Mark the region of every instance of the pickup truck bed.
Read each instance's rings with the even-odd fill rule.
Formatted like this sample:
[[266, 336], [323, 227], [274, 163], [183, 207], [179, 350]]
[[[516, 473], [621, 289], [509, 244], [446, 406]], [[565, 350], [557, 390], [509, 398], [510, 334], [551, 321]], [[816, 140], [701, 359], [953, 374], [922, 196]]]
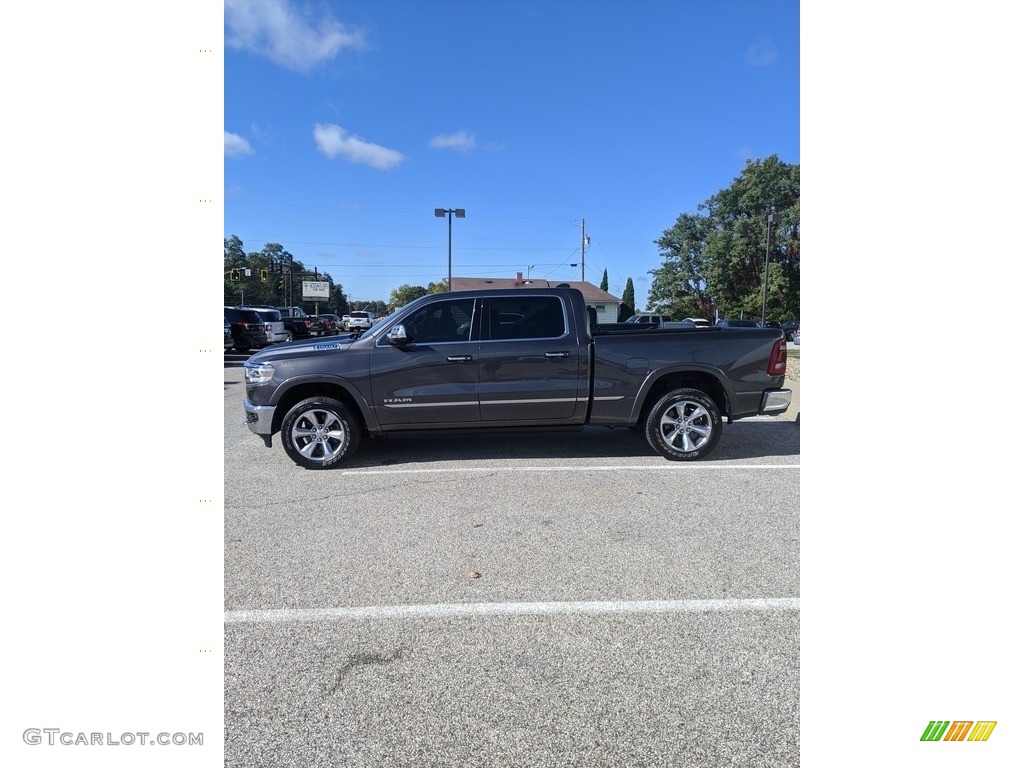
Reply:
[[429, 431], [577, 428], [587, 425], [641, 428], [652, 448], [671, 461], [701, 459], [715, 448], [725, 423], [754, 415], [783, 413], [789, 406], [791, 392], [783, 388], [787, 349], [780, 329], [729, 330], [684, 328], [676, 330], [636, 324], [598, 325], [578, 289], [518, 289], [430, 294], [401, 309], [358, 338], [344, 337], [279, 345], [251, 357], [245, 366], [247, 383], [244, 407], [249, 428], [271, 447], [273, 435], [280, 433], [285, 451], [298, 465], [316, 470], [337, 466], [354, 453], [363, 437]]

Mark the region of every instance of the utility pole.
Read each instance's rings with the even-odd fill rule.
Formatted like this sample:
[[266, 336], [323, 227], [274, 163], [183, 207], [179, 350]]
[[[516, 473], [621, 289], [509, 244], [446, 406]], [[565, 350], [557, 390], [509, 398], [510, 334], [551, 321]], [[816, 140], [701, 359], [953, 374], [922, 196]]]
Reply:
[[581, 256], [580, 260], [581, 274], [581, 281], [585, 281], [585, 247], [587, 243], [587, 239], [585, 235], [585, 220], [581, 218]]
[[289, 264], [288, 262], [288, 304], [290, 308], [293, 304], [293, 295], [292, 297], [293, 289], [293, 257], [288, 253]]

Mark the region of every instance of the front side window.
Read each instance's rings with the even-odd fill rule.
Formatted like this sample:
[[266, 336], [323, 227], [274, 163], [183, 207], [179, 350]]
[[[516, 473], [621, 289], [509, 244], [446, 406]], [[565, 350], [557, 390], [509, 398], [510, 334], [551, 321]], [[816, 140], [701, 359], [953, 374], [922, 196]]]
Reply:
[[407, 335], [413, 343], [437, 343], [470, 341], [474, 299], [462, 299], [464, 300], [434, 302], [423, 307], [404, 321]]

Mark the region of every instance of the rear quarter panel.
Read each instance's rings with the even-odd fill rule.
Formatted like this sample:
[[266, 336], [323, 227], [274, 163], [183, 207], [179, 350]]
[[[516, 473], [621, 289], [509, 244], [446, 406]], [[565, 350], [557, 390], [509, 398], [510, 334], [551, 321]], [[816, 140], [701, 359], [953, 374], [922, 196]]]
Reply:
[[696, 386], [706, 391], [718, 401], [724, 415], [736, 419], [758, 414], [763, 390], [782, 387], [785, 376], [769, 376], [767, 369], [772, 349], [783, 333], [776, 329], [710, 329], [662, 330], [649, 334], [598, 335], [595, 339], [592, 424], [634, 424], [639, 419], [646, 404], [668, 390], [681, 386]]

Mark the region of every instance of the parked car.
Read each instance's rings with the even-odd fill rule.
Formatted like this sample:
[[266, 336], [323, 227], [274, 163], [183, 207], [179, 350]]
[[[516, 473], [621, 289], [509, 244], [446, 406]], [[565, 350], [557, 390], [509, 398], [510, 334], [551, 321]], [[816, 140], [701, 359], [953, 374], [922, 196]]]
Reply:
[[792, 340], [795, 345], [798, 346], [800, 345], [800, 329], [798, 325], [793, 333]]
[[266, 331], [268, 338], [268, 343], [275, 343], [289, 341], [293, 340], [293, 334], [287, 330], [283, 321], [281, 314], [278, 310], [261, 307], [243, 307], [243, 309], [251, 309], [259, 314], [264, 321]]
[[651, 324], [660, 325], [664, 322], [668, 322], [669, 318], [663, 315], [657, 314], [635, 314], [623, 322], [633, 324]]
[[243, 354], [248, 353], [250, 349], [266, 347], [269, 343], [263, 318], [254, 310], [235, 307], [224, 307], [225, 318], [230, 322], [233, 345], [236, 351]]
[[362, 332], [370, 329], [375, 321], [375, 313], [368, 311], [353, 311], [347, 316], [348, 319], [343, 330], [350, 331], [357, 331]]
[[226, 316], [224, 317], [224, 346], [225, 350], [232, 348], [234, 342], [232, 335], [231, 325]]
[[782, 324], [778, 321], [772, 320], [765, 320], [761, 327], [770, 328], [782, 328]]
[[322, 326], [322, 335], [338, 335], [342, 330], [343, 326], [343, 322], [341, 317], [335, 314], [327, 313], [329, 314], [322, 314], [318, 316]]
[[703, 318], [685, 318], [683, 322], [692, 323], [695, 327], [702, 328], [708, 328], [712, 327], [710, 322]]
[[799, 332], [800, 324], [798, 320], [791, 320], [782, 323], [782, 327], [785, 333], [787, 341], [794, 341], [794, 334]]
[[752, 319], [721, 319], [715, 323], [715, 327], [724, 328], [759, 328], [761, 324], [757, 321]]

